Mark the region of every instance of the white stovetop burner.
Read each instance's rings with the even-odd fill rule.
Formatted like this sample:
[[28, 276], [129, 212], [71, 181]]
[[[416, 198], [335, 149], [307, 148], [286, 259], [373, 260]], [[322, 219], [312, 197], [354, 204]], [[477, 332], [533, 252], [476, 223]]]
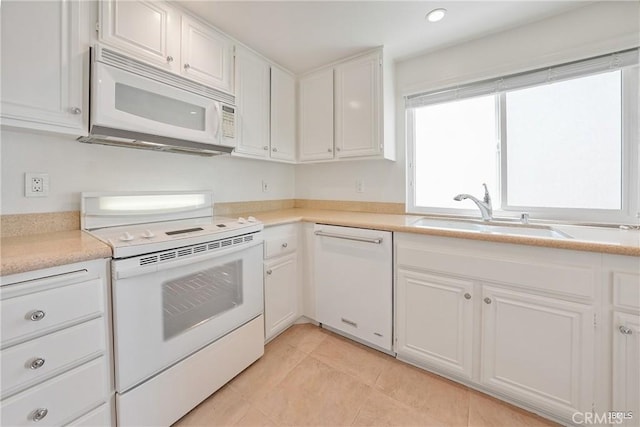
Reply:
[[156, 204], [148, 209], [127, 209], [126, 205], [121, 210], [105, 209], [102, 201], [106, 198], [148, 198], [149, 193], [83, 193], [82, 213], [83, 229], [112, 247], [115, 259], [134, 256], [243, 235], [257, 232], [263, 229], [263, 224], [253, 217], [244, 218], [212, 217], [213, 206], [211, 193], [190, 193], [204, 196], [200, 205], [180, 207], [176, 207], [174, 201], [184, 197], [184, 193], [153, 193], [154, 196], [166, 198], [168, 208]]

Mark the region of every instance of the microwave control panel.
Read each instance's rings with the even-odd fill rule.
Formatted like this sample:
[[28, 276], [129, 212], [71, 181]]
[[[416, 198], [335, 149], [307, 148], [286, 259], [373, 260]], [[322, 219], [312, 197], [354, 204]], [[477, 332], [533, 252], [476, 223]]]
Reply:
[[222, 107], [222, 129], [223, 137], [233, 139], [235, 138], [235, 112], [234, 108], [224, 105]]

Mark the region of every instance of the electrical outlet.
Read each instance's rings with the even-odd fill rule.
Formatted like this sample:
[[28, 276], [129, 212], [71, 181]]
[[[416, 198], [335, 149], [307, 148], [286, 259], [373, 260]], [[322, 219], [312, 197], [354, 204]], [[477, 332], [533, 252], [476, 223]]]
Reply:
[[269, 185], [266, 181], [262, 180], [262, 192], [269, 192]]
[[356, 192], [359, 193], [363, 193], [364, 191], [364, 184], [362, 179], [357, 179], [356, 182]]
[[44, 173], [25, 173], [25, 197], [47, 197], [49, 190], [49, 175]]

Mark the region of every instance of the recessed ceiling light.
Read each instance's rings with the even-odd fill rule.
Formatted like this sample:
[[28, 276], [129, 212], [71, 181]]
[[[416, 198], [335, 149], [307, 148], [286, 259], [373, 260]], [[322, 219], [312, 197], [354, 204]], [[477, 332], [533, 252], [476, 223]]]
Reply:
[[437, 22], [443, 19], [447, 11], [446, 9], [442, 8], [438, 8], [431, 11], [426, 15], [426, 19], [430, 22]]

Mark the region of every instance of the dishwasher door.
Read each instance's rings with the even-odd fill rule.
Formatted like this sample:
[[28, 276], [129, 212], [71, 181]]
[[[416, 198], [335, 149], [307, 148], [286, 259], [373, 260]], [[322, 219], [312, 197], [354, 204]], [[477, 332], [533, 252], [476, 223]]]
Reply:
[[316, 224], [314, 228], [315, 250], [315, 278], [317, 321], [362, 341], [389, 352], [392, 351], [392, 232]]

